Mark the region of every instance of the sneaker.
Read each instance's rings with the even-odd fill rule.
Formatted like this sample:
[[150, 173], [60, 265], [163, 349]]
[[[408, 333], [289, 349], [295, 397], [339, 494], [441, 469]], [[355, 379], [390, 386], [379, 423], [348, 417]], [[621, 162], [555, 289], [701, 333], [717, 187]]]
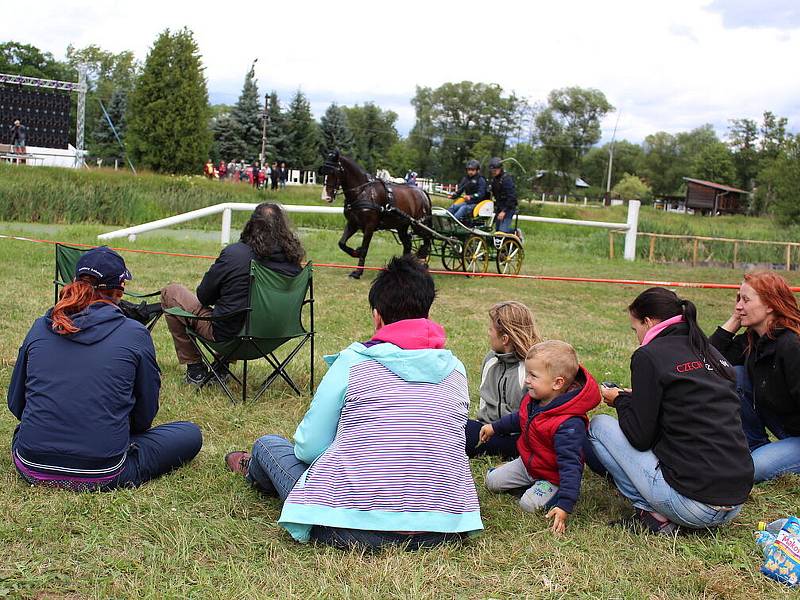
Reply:
[[672, 536], [680, 532], [680, 526], [668, 520], [662, 521], [656, 518], [651, 512], [636, 508], [632, 516], [609, 523], [613, 526], [620, 526], [637, 533], [645, 532], [657, 535], [665, 535]]
[[207, 367], [202, 363], [196, 363], [188, 364], [187, 367], [185, 379], [186, 383], [197, 386], [202, 386], [208, 378], [209, 374]]
[[[230, 379], [230, 375], [229, 368], [230, 363], [226, 362], [222, 362], [218, 360], [216, 360], [212, 363], [211, 368], [219, 377], [222, 381], [226, 383]], [[217, 382], [217, 378], [212, 375], [210, 380], [213, 382]]]
[[249, 463], [251, 459], [251, 454], [245, 451], [234, 451], [225, 455], [225, 462], [228, 469], [243, 476], [247, 476], [249, 469]]

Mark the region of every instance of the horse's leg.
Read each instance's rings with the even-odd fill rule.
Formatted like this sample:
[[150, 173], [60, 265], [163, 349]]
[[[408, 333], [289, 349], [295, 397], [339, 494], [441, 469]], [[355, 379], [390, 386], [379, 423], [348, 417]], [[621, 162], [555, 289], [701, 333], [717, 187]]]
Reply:
[[363, 232], [362, 246], [357, 250], [359, 257], [358, 268], [350, 273], [349, 276], [355, 279], [359, 279], [363, 274], [365, 262], [372, 236], [375, 230], [375, 224], [370, 223], [365, 225]]
[[350, 247], [346, 243], [356, 232], [358, 230], [357, 226], [348, 220], [346, 223], [343, 233], [338, 243], [341, 250], [353, 258], [359, 258], [359, 251]]
[[409, 233], [409, 229], [408, 225], [404, 225], [397, 228], [398, 236], [403, 246], [403, 254], [405, 255], [411, 253], [412, 247], [412, 237]]

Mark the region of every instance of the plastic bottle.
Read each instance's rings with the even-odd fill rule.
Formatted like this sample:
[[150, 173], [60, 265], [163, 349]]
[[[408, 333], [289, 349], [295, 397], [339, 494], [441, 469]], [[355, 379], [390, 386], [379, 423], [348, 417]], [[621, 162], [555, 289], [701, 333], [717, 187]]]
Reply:
[[781, 530], [788, 520], [788, 518], [784, 518], [773, 521], [768, 524], [762, 520], [758, 524], [758, 531], [766, 531], [770, 533], [774, 536]]

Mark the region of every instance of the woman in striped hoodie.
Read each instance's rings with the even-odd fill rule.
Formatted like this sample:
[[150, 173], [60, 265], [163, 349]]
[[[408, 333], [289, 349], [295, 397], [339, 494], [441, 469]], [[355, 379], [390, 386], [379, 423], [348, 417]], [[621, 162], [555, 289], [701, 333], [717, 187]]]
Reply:
[[465, 371], [461, 362], [446, 348], [444, 328], [427, 318], [436, 292], [427, 268], [412, 257], [393, 258], [373, 282], [368, 296], [376, 332], [370, 341], [352, 344], [337, 355], [326, 357], [330, 368], [320, 384], [309, 409], [294, 434], [294, 443], [270, 434], [256, 441], [251, 454], [237, 451], [226, 455], [226, 464], [258, 488], [285, 501], [279, 523], [299, 542], [315, 540], [341, 548], [361, 547], [373, 550], [398, 544], [414, 550], [460, 539], [467, 534], [478, 533], [482, 527], [477, 495], [464, 449], [469, 400]]

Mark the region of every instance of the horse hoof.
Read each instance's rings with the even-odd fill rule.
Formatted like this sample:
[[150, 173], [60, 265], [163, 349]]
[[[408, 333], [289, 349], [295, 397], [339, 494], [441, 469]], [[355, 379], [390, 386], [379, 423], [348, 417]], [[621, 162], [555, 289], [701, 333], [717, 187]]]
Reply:
[[362, 275], [362, 271], [356, 270], [352, 271], [349, 275], [350, 278], [355, 279], [360, 279]]

